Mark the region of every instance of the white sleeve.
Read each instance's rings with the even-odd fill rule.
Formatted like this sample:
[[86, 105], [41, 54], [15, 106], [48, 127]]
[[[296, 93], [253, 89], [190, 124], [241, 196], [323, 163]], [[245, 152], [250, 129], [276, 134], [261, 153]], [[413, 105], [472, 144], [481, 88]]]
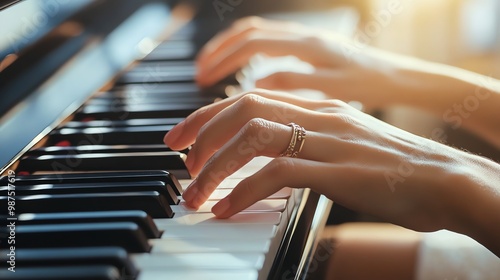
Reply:
[[416, 280], [430, 280], [434, 279], [447, 280], [480, 280], [496, 280], [500, 279], [500, 259], [483, 246], [474, 240], [464, 235], [444, 230], [423, 234], [423, 238], [419, 250], [416, 266]]

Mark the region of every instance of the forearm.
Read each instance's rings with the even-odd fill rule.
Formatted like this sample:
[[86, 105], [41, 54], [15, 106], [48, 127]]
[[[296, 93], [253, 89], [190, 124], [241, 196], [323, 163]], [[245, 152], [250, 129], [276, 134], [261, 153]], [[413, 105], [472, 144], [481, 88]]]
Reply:
[[468, 129], [500, 148], [500, 81], [492, 78], [449, 66], [412, 59], [399, 57], [400, 63], [394, 57], [392, 65], [396, 66], [386, 73], [393, 76], [389, 81], [392, 100], [388, 104], [410, 106], [427, 111], [441, 119], [455, 129], [462, 127]]
[[485, 246], [500, 258], [500, 165], [489, 160], [476, 156], [470, 155], [465, 160], [463, 170], [466, 170], [461, 178], [460, 184], [448, 186], [451, 192], [449, 197], [451, 202], [451, 215], [449, 229], [469, 236]]

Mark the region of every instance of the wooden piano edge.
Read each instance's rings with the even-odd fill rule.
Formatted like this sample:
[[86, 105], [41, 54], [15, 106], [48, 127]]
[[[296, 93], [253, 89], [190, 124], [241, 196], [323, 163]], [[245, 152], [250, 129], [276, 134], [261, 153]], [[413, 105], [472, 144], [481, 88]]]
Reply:
[[279, 248], [270, 272], [267, 279], [278, 279], [295, 280], [307, 278], [309, 265], [314, 261], [314, 254], [319, 241], [318, 238], [323, 230], [329, 215], [333, 202], [324, 196], [316, 193], [309, 189], [305, 189], [301, 198], [300, 204], [293, 209], [290, 220]]

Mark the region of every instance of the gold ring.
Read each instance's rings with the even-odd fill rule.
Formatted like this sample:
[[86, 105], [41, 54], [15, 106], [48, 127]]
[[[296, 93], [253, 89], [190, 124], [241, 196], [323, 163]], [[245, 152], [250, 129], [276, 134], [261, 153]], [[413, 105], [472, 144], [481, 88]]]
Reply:
[[303, 148], [306, 136], [306, 130], [302, 127], [294, 123], [289, 123], [288, 126], [292, 127], [292, 134], [289, 145], [288, 145], [286, 149], [280, 156], [289, 157], [297, 157]]

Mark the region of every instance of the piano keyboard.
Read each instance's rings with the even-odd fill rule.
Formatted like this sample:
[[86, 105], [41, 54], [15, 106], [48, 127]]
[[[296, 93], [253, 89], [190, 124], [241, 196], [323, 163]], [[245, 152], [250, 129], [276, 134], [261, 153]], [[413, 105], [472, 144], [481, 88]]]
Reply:
[[[18, 216], [16, 231], [16, 273], [10, 274], [5, 268], [0, 271], [1, 279], [182, 279], [267, 279], [294, 211], [298, 207], [302, 193], [286, 188], [227, 220], [216, 219], [210, 210], [215, 203], [226, 196], [240, 180], [254, 173], [268, 162], [269, 158], [257, 158], [224, 181], [198, 210], [188, 209], [180, 195], [192, 180], [184, 164], [185, 152], [173, 151], [161, 144], [164, 134], [196, 109], [211, 103], [214, 98], [200, 93], [193, 80], [195, 72], [193, 60], [196, 48], [190, 43], [190, 32], [175, 34], [176, 39], [162, 44], [134, 68], [120, 77], [114, 88], [98, 94], [82, 106], [73, 116], [71, 121], [62, 124], [48, 135], [45, 145], [32, 150], [23, 155], [16, 170], [16, 212]], [[0, 200], [4, 203], [7, 199], [7, 181], [4, 177], [0, 191]], [[2, 250], [0, 255], [2, 266], [7, 264], [9, 250]], [[6, 206], [1, 214], [4, 221], [8, 215]], [[6, 244], [8, 235], [2, 235], [1, 243]]]
[[[194, 58], [197, 51], [221, 26], [221, 21], [214, 22], [202, 16], [192, 21], [149, 53], [152, 39], [160, 36], [169, 17], [186, 16], [185, 10], [169, 11], [173, 1], [158, 0], [124, 1], [117, 0], [97, 1], [89, 0], [72, 14], [64, 12], [65, 21], [56, 23], [52, 32], [40, 31], [42, 40], [36, 41], [9, 66], [0, 72], [0, 97], [5, 97], [0, 104], [0, 147], [0, 174], [6, 175], [15, 171], [15, 195], [8, 188], [8, 176], [0, 177], [0, 218], [16, 226], [0, 227], [0, 279], [55, 280], [244, 279], [305, 279], [315, 249], [316, 237], [324, 224], [331, 205], [327, 199], [307, 190], [283, 189], [226, 220], [215, 219], [210, 210], [221, 199], [228, 195], [237, 183], [263, 167], [270, 159], [262, 157], [254, 160], [222, 182], [206, 202], [196, 211], [185, 206], [181, 195], [192, 180], [184, 162], [189, 150], [173, 151], [162, 143], [164, 134], [194, 111], [224, 96], [224, 87], [235, 83], [234, 79], [227, 79], [211, 89], [201, 91], [194, 82]], [[23, 1], [13, 7], [28, 7], [27, 16], [45, 1]], [[15, 215], [9, 214], [8, 197], [15, 197]], [[116, 75], [139, 56], [143, 58], [124, 73]], [[104, 84], [113, 84], [98, 92], [94, 92]], [[63, 43], [53, 45], [54, 36]], [[67, 1], [68, 8], [77, 1]]]

